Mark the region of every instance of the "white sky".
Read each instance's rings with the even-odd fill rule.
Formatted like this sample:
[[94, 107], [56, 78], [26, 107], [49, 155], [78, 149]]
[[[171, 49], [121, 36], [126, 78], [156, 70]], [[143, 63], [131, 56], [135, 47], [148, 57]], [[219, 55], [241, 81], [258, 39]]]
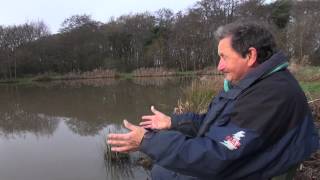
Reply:
[[180, 10], [185, 10], [193, 6], [198, 0], [0, 0], [0, 25], [8, 26], [6, 25], [22, 24], [26, 22], [43, 20], [47, 24], [51, 31], [53, 33], [57, 32], [63, 20], [73, 15], [80, 14], [86, 14], [91, 15], [92, 19], [103, 22], [108, 22], [111, 16], [118, 17], [125, 14], [149, 11], [152, 12], [159, 10], [161, 8], [168, 8], [172, 10], [176, 13]]

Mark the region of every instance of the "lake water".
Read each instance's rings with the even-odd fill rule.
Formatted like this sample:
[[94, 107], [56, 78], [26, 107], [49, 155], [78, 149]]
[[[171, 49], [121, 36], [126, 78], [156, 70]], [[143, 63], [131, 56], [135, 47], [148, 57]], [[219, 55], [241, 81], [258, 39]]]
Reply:
[[105, 163], [104, 154], [105, 137], [109, 128], [119, 126], [124, 118], [136, 124], [140, 121], [141, 115], [150, 114], [150, 106], [154, 105], [158, 109], [168, 114], [172, 113], [173, 109], [181, 95], [183, 89], [190, 84], [191, 79], [181, 78], [172, 78], [168, 79], [158, 78], [142, 78], [131, 80], [124, 80], [102, 79], [79, 81], [66, 81], [34, 84], [28, 85], [0, 85], [0, 179], [7, 180], [107, 180], [120, 180], [131, 179], [142, 180], [148, 178], [149, 172], [140, 166], [133, 164], [112, 164]]

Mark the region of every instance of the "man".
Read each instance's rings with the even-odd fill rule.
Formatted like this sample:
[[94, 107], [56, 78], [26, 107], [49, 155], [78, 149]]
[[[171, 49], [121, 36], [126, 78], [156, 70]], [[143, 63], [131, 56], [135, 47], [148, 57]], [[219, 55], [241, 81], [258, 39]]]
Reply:
[[[216, 33], [216, 37], [219, 42], [218, 51], [220, 58], [218, 70], [224, 73], [225, 77], [224, 89], [212, 101], [206, 114], [187, 113], [180, 115], [174, 115], [170, 117], [152, 108], [153, 115], [143, 116], [140, 126], [133, 125], [125, 120], [124, 125], [132, 131], [126, 134], [109, 134], [108, 143], [113, 145], [112, 150], [118, 152], [127, 152], [139, 150], [150, 156], [155, 164], [152, 170], [152, 179], [219, 179], [223, 180], [236, 179], [254, 179], [258, 180], [269, 179], [284, 174], [291, 168], [295, 167], [312, 153], [317, 150], [319, 141], [305, 96], [297, 82], [287, 69], [288, 62], [282, 53], [276, 51], [275, 41], [271, 33], [263, 27], [254, 23], [235, 22], [219, 28]], [[160, 131], [149, 131], [145, 129], [155, 129]]]

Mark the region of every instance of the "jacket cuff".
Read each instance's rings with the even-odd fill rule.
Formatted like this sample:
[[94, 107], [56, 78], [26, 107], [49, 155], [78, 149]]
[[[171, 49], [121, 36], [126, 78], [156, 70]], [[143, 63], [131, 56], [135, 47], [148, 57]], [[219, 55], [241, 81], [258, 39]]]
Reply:
[[173, 114], [171, 116], [171, 125], [170, 129], [172, 130], [176, 130], [178, 128], [179, 124], [178, 123], [180, 120], [179, 115]]
[[152, 131], [147, 131], [144, 135], [144, 136], [141, 142], [139, 149], [142, 153], [143, 152], [150, 156], [151, 159], [154, 159], [154, 157], [151, 157], [150, 154], [148, 154], [148, 148], [155, 146], [157, 146], [152, 140], [152, 139], [156, 134], [156, 132]]

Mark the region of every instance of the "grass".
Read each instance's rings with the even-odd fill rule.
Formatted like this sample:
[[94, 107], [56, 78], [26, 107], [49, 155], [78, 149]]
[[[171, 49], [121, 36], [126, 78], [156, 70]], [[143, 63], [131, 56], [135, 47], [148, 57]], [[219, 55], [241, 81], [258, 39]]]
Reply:
[[50, 73], [46, 73], [38, 75], [31, 77], [30, 76], [22, 78], [12, 79], [9, 80], [5, 79], [0, 79], [0, 84], [26, 84], [36, 82], [48, 82], [58, 80], [68, 80], [91, 79], [110, 78], [117, 79], [115, 78], [126, 79], [133, 79], [137, 77], [165, 77], [180, 76], [197, 75], [197, 71], [190, 71], [182, 72], [170, 70], [163, 68], [141, 68], [129, 73], [121, 73], [117, 72], [114, 70], [105, 70], [97, 69], [92, 71], [84, 72], [71, 72], [64, 74]]
[[140, 152], [128, 153], [123, 153], [115, 152], [111, 151], [111, 145], [110, 145], [106, 143], [107, 135], [111, 133], [125, 133], [129, 131], [125, 128], [121, 126], [114, 125], [110, 125], [106, 131], [106, 133], [103, 137], [104, 144], [103, 151], [104, 162], [106, 167], [107, 171], [113, 173], [117, 171], [121, 171], [124, 173], [120, 173], [128, 177], [130, 177], [133, 166], [137, 165], [141, 166], [145, 169], [150, 170], [152, 165], [152, 162], [151, 158]]
[[196, 72], [194, 71], [185, 71], [181, 72], [183, 71], [179, 71], [175, 73], [177, 74], [175, 75], [180, 76], [195, 76], [196, 74]]
[[116, 162], [123, 161], [128, 161], [129, 159], [129, 154], [124, 153], [120, 153], [111, 151], [111, 145], [107, 144], [106, 141], [108, 134], [113, 133], [124, 133], [128, 131], [122, 127], [112, 126], [110, 126], [110, 127], [107, 131], [104, 137], [104, 154], [105, 160], [110, 161], [118, 161]]
[[291, 64], [289, 67], [290, 70], [299, 81], [308, 82], [320, 81], [320, 67], [318, 66], [303, 66], [295, 64]]
[[32, 78], [16, 78], [18, 79], [4, 80], [0, 80], [0, 84], [6, 85], [7, 84], [28, 84], [32, 83]]
[[133, 79], [133, 77], [132, 73], [119, 73], [119, 74], [118, 78], [123, 79]]
[[222, 83], [223, 81], [222, 77], [207, 76], [203, 76], [203, 78], [199, 78], [193, 81], [190, 86], [183, 90], [183, 92], [184, 96], [178, 100], [177, 106], [174, 111], [179, 114], [181, 113], [188, 112], [205, 113], [207, 110], [207, 108], [213, 97], [222, 87]]
[[300, 84], [304, 92], [310, 92], [308, 93], [319, 94], [320, 96], [320, 81], [316, 81], [312, 82], [301, 81]]
[[131, 74], [135, 77], [146, 77], [163, 76], [172, 76], [176, 74], [177, 73], [173, 70], [168, 69], [160, 67], [158, 68], [141, 68], [134, 70]]
[[310, 100], [320, 98], [320, 67], [318, 66], [302, 66], [294, 65], [293, 64], [294, 68], [291, 67], [290, 69], [294, 75], [298, 80], [300, 85], [305, 93], [309, 101]]
[[43, 81], [41, 82], [46, 81], [52, 81], [58, 78], [55, 76], [51, 76], [47, 74], [42, 74], [44, 75], [40, 75], [35, 77], [30, 80], [35, 81]]

